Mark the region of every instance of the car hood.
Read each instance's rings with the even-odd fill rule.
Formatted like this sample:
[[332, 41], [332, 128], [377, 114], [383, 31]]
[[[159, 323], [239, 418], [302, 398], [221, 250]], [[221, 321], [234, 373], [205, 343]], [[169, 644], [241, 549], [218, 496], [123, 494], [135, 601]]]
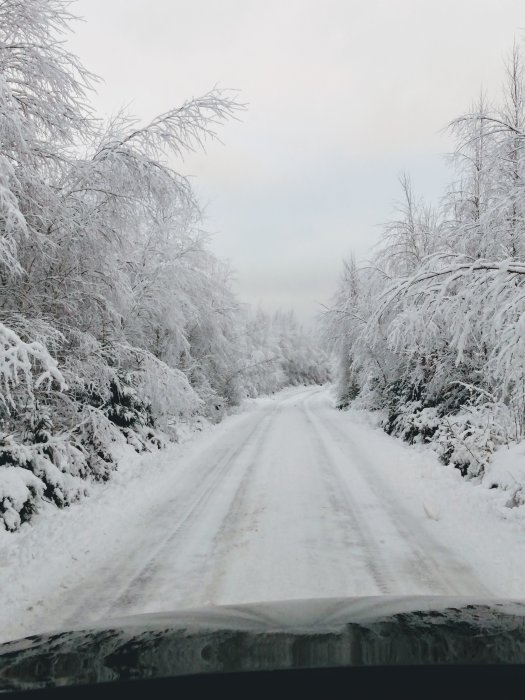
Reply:
[[525, 601], [438, 597], [368, 597], [363, 598], [300, 600], [232, 606], [211, 606], [206, 608], [138, 615], [90, 625], [88, 629], [73, 629], [38, 635], [0, 645], [0, 690], [11, 690], [135, 679], [158, 678], [189, 674], [310, 668], [331, 668], [353, 666], [447, 664], [525, 664]]

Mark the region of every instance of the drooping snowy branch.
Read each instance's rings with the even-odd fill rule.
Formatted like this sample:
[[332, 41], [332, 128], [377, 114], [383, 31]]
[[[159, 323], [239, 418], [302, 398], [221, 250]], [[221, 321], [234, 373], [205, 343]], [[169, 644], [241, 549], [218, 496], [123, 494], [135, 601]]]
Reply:
[[23, 389], [23, 402], [34, 401], [34, 391], [39, 388], [50, 388], [54, 382], [62, 392], [67, 389], [63, 375], [59, 370], [56, 361], [42, 344], [38, 342], [25, 342], [12, 330], [0, 322], [0, 400], [7, 412], [18, 407], [14, 395], [15, 390]]

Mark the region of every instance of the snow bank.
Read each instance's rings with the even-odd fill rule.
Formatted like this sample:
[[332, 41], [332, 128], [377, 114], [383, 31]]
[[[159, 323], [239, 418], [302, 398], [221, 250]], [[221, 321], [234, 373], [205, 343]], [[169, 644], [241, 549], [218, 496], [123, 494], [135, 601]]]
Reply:
[[490, 489], [500, 489], [505, 492], [501, 499], [506, 509], [517, 509], [515, 516], [525, 519], [525, 508], [521, 507], [525, 505], [525, 441], [521, 443], [503, 447], [496, 451], [491, 462], [487, 467], [482, 482], [483, 487]]

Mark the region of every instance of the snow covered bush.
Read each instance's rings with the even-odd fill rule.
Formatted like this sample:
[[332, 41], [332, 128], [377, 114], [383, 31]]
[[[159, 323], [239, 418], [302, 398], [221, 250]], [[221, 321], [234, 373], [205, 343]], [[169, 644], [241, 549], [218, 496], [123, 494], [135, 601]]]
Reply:
[[18, 529], [22, 523], [27, 522], [37, 509], [37, 502], [43, 498], [45, 488], [43, 482], [30, 471], [21, 467], [4, 466], [0, 471], [0, 521], [7, 530], [13, 531]]
[[445, 416], [441, 419], [439, 427], [433, 437], [433, 445], [444, 464], [450, 464], [459, 469], [464, 476], [473, 477], [482, 476], [493, 454], [498, 447], [508, 443], [505, 427], [498, 424], [491, 410], [469, 406], [463, 411], [457, 414]]

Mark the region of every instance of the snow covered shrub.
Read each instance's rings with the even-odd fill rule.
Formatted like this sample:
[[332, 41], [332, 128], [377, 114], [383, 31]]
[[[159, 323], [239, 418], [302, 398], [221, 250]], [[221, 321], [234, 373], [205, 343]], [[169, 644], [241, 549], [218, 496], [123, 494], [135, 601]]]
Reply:
[[82, 477], [85, 461], [83, 453], [69, 443], [67, 437], [54, 435], [54, 427], [51, 415], [55, 395], [67, 391], [67, 386], [55, 360], [41, 343], [34, 341], [25, 341], [11, 329], [0, 323], [0, 488], [2, 495], [0, 506], [0, 518], [7, 529], [15, 529], [35, 512], [40, 498], [52, 501], [58, 505], [66, 505], [79, 497], [83, 489], [77, 477]]
[[192, 389], [199, 398], [201, 408], [200, 409], [203, 416], [213, 423], [220, 422], [224, 416], [225, 410], [225, 399], [219, 395], [215, 389], [211, 385], [203, 371], [196, 367], [191, 373], [190, 380]]
[[103, 411], [110, 421], [120, 428], [125, 434], [130, 429], [136, 429], [148, 427], [153, 427], [153, 423], [151, 415], [151, 408], [139, 394], [135, 385], [134, 379], [130, 373], [118, 373], [110, 385], [110, 397]]
[[81, 478], [85, 463], [83, 453], [65, 440], [58, 438], [36, 444], [20, 444], [13, 435], [4, 435], [0, 439], [0, 521], [6, 529], [13, 530], [29, 519], [38, 509], [40, 500], [47, 500], [59, 506], [66, 506], [79, 498], [86, 490]]
[[127, 382], [133, 384], [145, 403], [142, 409], [144, 426], [155, 427], [168, 432], [178, 421], [187, 420], [196, 415], [201, 410], [202, 400], [193, 388], [184, 372], [176, 368], [172, 367], [149, 352], [138, 348], [122, 348], [121, 358], [128, 368]]
[[45, 487], [42, 481], [25, 468], [3, 464], [0, 467], [0, 523], [6, 530], [13, 531], [17, 530], [23, 522], [27, 522], [36, 511], [38, 503], [43, 497]]
[[503, 405], [490, 405], [469, 406], [454, 415], [445, 415], [440, 421], [440, 425], [433, 438], [433, 446], [442, 461], [446, 464], [450, 464], [459, 469], [464, 476], [473, 477], [478, 477], [483, 475], [497, 448], [503, 445], [508, 445], [509, 441], [510, 413], [507, 407]]
[[420, 443], [427, 443], [431, 441], [440, 425], [441, 421], [438, 411], [435, 407], [422, 407], [421, 401], [417, 401], [404, 404], [399, 404], [395, 413], [390, 412], [388, 416], [382, 424], [387, 433], [397, 435], [411, 444]]
[[337, 401], [336, 405], [339, 410], [343, 410], [349, 407], [352, 402], [358, 397], [361, 391], [361, 387], [359, 383], [358, 378], [355, 374], [354, 368], [346, 354], [338, 358], [339, 361], [336, 367], [330, 373], [335, 375], [336, 379], [335, 387], [336, 391]]
[[85, 469], [82, 476], [91, 478], [96, 481], [106, 481], [117, 467], [116, 461], [112, 451], [112, 447], [122, 445], [125, 441], [123, 434], [104, 414], [101, 410], [85, 404], [81, 409], [79, 416], [79, 423], [72, 428], [71, 439], [83, 453], [85, 460]]

